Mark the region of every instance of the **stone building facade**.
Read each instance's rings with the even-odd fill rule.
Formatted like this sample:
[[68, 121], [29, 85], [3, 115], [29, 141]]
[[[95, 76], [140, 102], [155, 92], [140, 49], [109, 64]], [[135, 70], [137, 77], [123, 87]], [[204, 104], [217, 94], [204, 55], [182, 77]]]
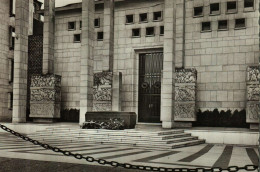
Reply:
[[[190, 126], [190, 121], [175, 121], [174, 116], [176, 109], [175, 85], [176, 69], [196, 69], [196, 97], [194, 94], [195, 111], [199, 109], [203, 111], [216, 109], [223, 110], [240, 110], [246, 108], [247, 96], [246, 79], [248, 66], [259, 64], [259, 0], [152, 0], [114, 0], [105, 0], [103, 1], [95, 1], [95, 4], [90, 4], [95, 10], [92, 14], [94, 27], [93, 32], [88, 39], [93, 41], [88, 47], [94, 46], [86, 51], [90, 57], [93, 52], [93, 59], [88, 58], [89, 71], [88, 76], [98, 72], [107, 71], [115, 73], [122, 72], [122, 111], [136, 112], [138, 116], [145, 115], [140, 113], [156, 111], [154, 121], [139, 118], [139, 122], [161, 122], [164, 128], [170, 128], [176, 126]], [[61, 76], [61, 109], [67, 109], [74, 108], [82, 110], [82, 95], [84, 89], [82, 83], [84, 67], [82, 63], [85, 57], [85, 50], [81, 47], [86, 44], [83, 32], [84, 25], [83, 16], [84, 3], [72, 4], [55, 9], [54, 66], [54, 73]], [[7, 109], [7, 93], [1, 103], [2, 111], [0, 119], [6, 114], [7, 118], [11, 119], [11, 111]], [[8, 92], [13, 90], [8, 80], [9, 70], [4, 66], [6, 75], [1, 83], [6, 83], [0, 88]], [[156, 96], [148, 100], [141, 94], [149, 83], [155, 88], [151, 94]], [[6, 43], [1, 42], [4, 48], [4, 56], [5, 61], [13, 56]], [[12, 19], [7, 14], [6, 19], [9, 23], [5, 26], [12, 25]], [[37, 14], [43, 14], [45, 10], [39, 10]], [[5, 37], [8, 32], [5, 28], [5, 33], [1, 32]], [[7, 7], [3, 7], [6, 11], [9, 1], [6, 1]], [[0, 64], [7, 66], [7, 61]], [[151, 68], [150, 73], [145, 68]], [[89, 70], [93, 67], [93, 71]]]

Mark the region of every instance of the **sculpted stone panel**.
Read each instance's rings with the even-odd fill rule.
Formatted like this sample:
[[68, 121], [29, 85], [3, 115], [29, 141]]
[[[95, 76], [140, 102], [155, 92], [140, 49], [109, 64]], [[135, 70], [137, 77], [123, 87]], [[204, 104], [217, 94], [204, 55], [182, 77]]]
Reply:
[[175, 88], [175, 100], [179, 102], [182, 101], [195, 101], [195, 85], [176, 85]]
[[176, 83], [195, 83], [197, 79], [197, 73], [196, 69], [193, 68], [189, 69], [184, 69], [180, 68], [182, 69], [176, 69]]
[[55, 75], [33, 75], [32, 78], [31, 82], [30, 95], [30, 117], [37, 118], [59, 118], [60, 116], [60, 111], [61, 91], [61, 87], [60, 89], [61, 83], [61, 76]]
[[111, 89], [112, 90], [111, 86], [105, 87], [107, 86], [103, 87], [105, 86], [101, 86], [95, 87], [94, 85], [93, 92], [93, 99], [97, 101], [108, 101], [112, 100], [112, 93]]
[[32, 87], [31, 92], [31, 101], [34, 102], [44, 102], [55, 101], [60, 102], [60, 88], [58, 87], [54, 88], [56, 89], [50, 88], [41, 88], [33, 89]]
[[37, 118], [37, 117], [40, 118], [59, 118], [60, 116], [60, 104], [46, 103], [36, 103], [38, 104], [31, 103], [30, 108], [30, 117]]
[[112, 105], [111, 101], [102, 101], [104, 102], [98, 101], [100, 102], [94, 102], [93, 105], [93, 111], [111, 111], [112, 109]]
[[95, 73], [94, 76], [94, 86], [107, 85], [112, 85], [112, 76], [113, 76], [112, 72], [98, 72], [100, 73]]
[[31, 86], [32, 87], [60, 87], [61, 85], [61, 76], [52, 74], [50, 75], [32, 75]]
[[260, 98], [259, 97], [260, 91], [260, 87], [259, 83], [260, 79], [260, 71], [259, 66], [248, 66], [247, 69], [247, 108], [246, 106], [247, 120], [246, 118], [247, 123], [259, 123], [259, 110], [260, 112], [259, 102]]
[[259, 102], [248, 102], [247, 105], [247, 122], [250, 123], [259, 123], [259, 115], [260, 107]]
[[174, 121], [196, 121], [196, 102], [195, 104], [196, 98], [196, 89], [197, 73], [196, 69], [192, 68], [188, 69], [184, 69], [180, 68], [182, 69], [176, 69], [175, 98]]
[[112, 79], [113, 75], [112, 72], [100, 72], [94, 74], [94, 78], [93, 95], [93, 101], [94, 99], [93, 106], [93, 111], [111, 111], [112, 109]]
[[260, 79], [260, 71], [259, 66], [249, 66], [247, 69], [247, 82], [258, 82]]
[[175, 103], [174, 117], [174, 121], [196, 121], [196, 110], [195, 103]]
[[247, 85], [247, 100], [250, 101], [259, 101], [260, 93], [260, 85], [258, 84], [251, 84]]

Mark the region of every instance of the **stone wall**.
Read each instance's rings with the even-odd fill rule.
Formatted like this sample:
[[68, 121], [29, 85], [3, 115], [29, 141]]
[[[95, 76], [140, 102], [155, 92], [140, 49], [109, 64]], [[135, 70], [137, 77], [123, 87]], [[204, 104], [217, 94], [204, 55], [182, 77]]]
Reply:
[[[80, 96], [79, 98], [80, 74], [80, 65], [81, 47], [81, 43], [74, 43], [73, 38], [75, 34], [81, 34], [81, 30], [79, 29], [81, 17], [81, 12], [68, 12], [64, 14], [56, 13], [55, 26], [55, 36], [56, 34], [55, 41], [55, 64], [54, 68], [55, 70], [55, 74], [62, 75], [61, 88], [61, 96], [62, 94], [61, 101], [62, 99], [61, 105], [61, 109], [67, 109], [74, 108], [79, 109], [79, 104]], [[68, 21], [76, 21], [76, 29], [73, 31], [68, 31]]]
[[[165, 15], [164, 10], [164, 1], [162, 0], [146, 1], [148, 0], [127, 0], [127, 1], [116, 3], [115, 10], [115, 19], [114, 50], [114, 72], [122, 72], [122, 111], [129, 111], [137, 113], [138, 101], [138, 73], [139, 65], [138, 67], [139, 59], [138, 54], [147, 52], [156, 51], [156, 48], [162, 48], [163, 44], [164, 36], [160, 36], [160, 26], [164, 26], [164, 19]], [[153, 13], [158, 11], [163, 11], [163, 17], [162, 21], [153, 21]], [[141, 28], [141, 37], [132, 38], [132, 28]], [[140, 23], [139, 20], [139, 13], [148, 13], [148, 22]], [[134, 14], [134, 24], [125, 24], [125, 17], [129, 14]], [[155, 35], [150, 37], [145, 35], [146, 33], [146, 27], [155, 27]], [[162, 52], [162, 49], [158, 51]]]
[[[259, 26], [258, 22], [259, 16], [258, 5], [259, 1], [255, 0], [255, 8], [251, 11], [244, 9], [244, 0], [238, 0], [238, 5], [237, 12], [230, 14], [226, 14], [226, 4], [227, 0], [193, 0], [186, 0], [185, 37], [185, 59], [184, 63], [186, 68], [195, 67], [198, 72], [198, 97], [197, 95], [198, 107], [203, 110], [218, 108], [219, 110], [236, 109], [245, 109], [246, 105], [246, 70], [248, 65], [254, 64], [258, 64], [259, 50], [259, 40], [258, 36], [259, 32]], [[214, 3], [216, 2], [220, 2], [220, 15], [210, 15], [210, 3]], [[235, 29], [235, 19], [239, 18], [246, 18], [246, 27], [242, 29]], [[203, 6], [203, 16], [197, 17], [193, 17], [193, 8], [198, 6]], [[218, 30], [218, 20], [228, 20], [228, 29], [222, 31]], [[211, 31], [205, 32], [201, 32], [201, 23], [211, 21]]]
[[[163, 36], [160, 36], [159, 31], [159, 26], [163, 26], [163, 21], [153, 22], [152, 19], [154, 11], [163, 11], [163, 0], [157, 0], [149, 3], [145, 0], [140, 1], [134, 0], [136, 1], [131, 1], [116, 3], [115, 11], [114, 57], [114, 73], [122, 72], [122, 84], [123, 82], [122, 91], [122, 111], [134, 111], [137, 105], [135, 101], [138, 96], [134, 92], [138, 87], [135, 81], [137, 76], [137, 69], [135, 49], [144, 49], [146, 48], [151, 49], [161, 47], [163, 46]], [[74, 43], [73, 38], [74, 34], [81, 34], [80, 26], [81, 16], [81, 11], [73, 11], [57, 12], [55, 20], [55, 59], [55, 73], [62, 76], [61, 90], [62, 96], [61, 108], [66, 109], [75, 108], [79, 109], [79, 92], [81, 43]], [[97, 39], [97, 32], [103, 32], [104, 20], [104, 12], [102, 6], [98, 5], [96, 9], [95, 14], [95, 18], [100, 18], [100, 27], [95, 27], [94, 44], [94, 73], [100, 72], [107, 69], [109, 63], [108, 58], [103, 58], [107, 50], [102, 41]], [[125, 14], [135, 14], [135, 23], [130, 25], [125, 24]], [[145, 36], [145, 27], [155, 27], [155, 36], [149, 37]], [[149, 19], [147, 23], [139, 23], [139, 14], [148, 12]], [[132, 38], [132, 28], [141, 28], [141, 38]], [[76, 21], [76, 29], [72, 31], [68, 31], [68, 21]]]
[[11, 69], [10, 70], [11, 65], [9, 65], [10, 58], [11, 59], [13, 59], [14, 54], [14, 50], [9, 50], [9, 25], [14, 26], [14, 17], [9, 17], [9, 5], [10, 1], [8, 0], [3, 0], [1, 1], [0, 12], [1, 10], [0, 17], [0, 26], [1, 24], [0, 31], [0, 39], [1, 37], [0, 46], [0, 71], [1, 75], [0, 76], [0, 121], [11, 121], [12, 116], [12, 112], [13, 111], [8, 108], [8, 100], [9, 100], [8, 96], [8, 92], [12, 92], [12, 83], [9, 83], [9, 77]]

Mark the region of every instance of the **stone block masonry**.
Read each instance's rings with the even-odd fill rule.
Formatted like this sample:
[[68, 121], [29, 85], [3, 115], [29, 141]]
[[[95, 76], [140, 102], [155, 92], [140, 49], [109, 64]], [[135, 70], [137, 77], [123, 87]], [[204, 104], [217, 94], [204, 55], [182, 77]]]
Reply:
[[[220, 110], [240, 110], [246, 108], [246, 82], [247, 66], [259, 63], [259, 26], [258, 22], [259, 18], [259, 0], [254, 0], [254, 8], [249, 11], [244, 7], [244, 0], [237, 0], [237, 11], [233, 13], [227, 13], [227, 0], [216, 1], [213, 3], [219, 3], [219, 11], [215, 14], [210, 14], [210, 6], [213, 2], [209, 0], [195, 1], [186, 0], [186, 17], [185, 26], [186, 30], [185, 37], [185, 68], [195, 67], [198, 72], [198, 89], [196, 101], [198, 102], [198, 106], [202, 111], [207, 110], [213, 110], [216, 108]], [[235, 24], [236, 20], [244, 17], [245, 21], [245, 27], [238, 28]], [[194, 7], [203, 7], [202, 14], [198, 16], [194, 16]], [[219, 21], [222, 21], [227, 20], [227, 28], [223, 30], [219, 29]], [[206, 31], [202, 31], [202, 22], [210, 22], [210, 29]]]
[[0, 23], [1, 27], [0, 28], [0, 35], [1, 39], [0, 44], [0, 121], [9, 122], [12, 120], [12, 109], [8, 107], [8, 103], [12, 103], [8, 96], [9, 92], [13, 92], [13, 85], [12, 78], [9, 79], [12, 69], [11, 63], [9, 63], [13, 60], [14, 52], [14, 51], [9, 49], [10, 46], [9, 27], [10, 26], [14, 27], [15, 21], [14, 22], [14, 17], [10, 17], [9, 11], [10, 7], [9, 9], [10, 0], [3, 0], [1, 1], [0, 12], [1, 10], [0, 17], [1, 18]]

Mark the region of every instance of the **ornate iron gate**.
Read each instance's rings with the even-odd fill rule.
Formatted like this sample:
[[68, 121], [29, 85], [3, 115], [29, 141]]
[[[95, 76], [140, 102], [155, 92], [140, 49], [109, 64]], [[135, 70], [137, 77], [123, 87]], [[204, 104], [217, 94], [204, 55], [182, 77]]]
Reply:
[[160, 122], [160, 110], [161, 88], [161, 72], [163, 68], [163, 55], [162, 51], [157, 53], [140, 54], [139, 59], [139, 88], [138, 117], [138, 121], [141, 122], [156, 123]]
[[30, 105], [30, 94], [31, 76], [34, 74], [42, 74], [42, 69], [43, 51], [43, 36], [41, 35], [31, 35], [33, 36], [29, 36], [28, 45], [28, 66], [27, 83], [27, 120], [29, 120], [29, 116], [30, 112], [29, 113]]

